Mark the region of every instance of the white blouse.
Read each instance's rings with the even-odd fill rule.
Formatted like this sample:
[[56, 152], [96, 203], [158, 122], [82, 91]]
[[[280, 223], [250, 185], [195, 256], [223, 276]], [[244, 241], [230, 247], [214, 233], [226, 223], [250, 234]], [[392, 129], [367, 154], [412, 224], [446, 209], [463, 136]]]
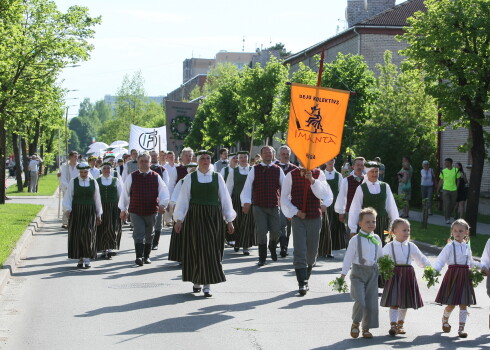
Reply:
[[[473, 261], [471, 249], [465, 242], [460, 243], [456, 241], [453, 241], [445, 246], [437, 258], [437, 259], [433, 266], [438, 271], [442, 270], [445, 265], [454, 265], [455, 263], [459, 265], [467, 265], [471, 268], [475, 266], [475, 262]], [[454, 254], [455, 251], [456, 257]]]
[[[95, 189], [93, 197], [95, 203], [96, 209], [96, 213], [97, 217], [102, 217], [102, 207], [101, 200], [98, 183], [93, 179], [89, 177], [83, 179], [78, 176], [79, 182], [80, 187], [90, 187], [90, 180], [94, 181], [95, 185]], [[64, 195], [62, 204], [64, 212], [72, 212], [72, 206], [74, 191], [74, 178], [69, 183]]]
[[182, 179], [178, 181], [178, 182], [175, 186], [173, 191], [171, 197], [169, 204], [174, 205], [176, 204], [178, 197], [182, 187], [183, 179]]
[[[184, 179], [178, 197], [174, 211], [173, 217], [175, 221], [183, 221], [184, 220], [188, 210], [191, 197], [191, 182], [192, 184], [191, 175], [193, 174], [188, 174]], [[231, 198], [227, 190], [223, 177], [218, 172], [218, 179], [219, 189], [218, 194], [222, 208], [224, 218], [227, 223], [232, 222], [236, 217], [236, 213], [233, 208]], [[196, 170], [198, 183], [211, 183], [214, 171], [210, 170], [204, 174], [200, 170]]]
[[[411, 265], [413, 259], [419, 267], [423, 267], [430, 266], [430, 262], [420, 250], [414, 243], [408, 241], [400, 242], [396, 239], [386, 244], [383, 248], [383, 255], [388, 255], [394, 260], [396, 264], [407, 264], [407, 258], [408, 260], [408, 264]], [[393, 252], [392, 247], [395, 252], [395, 257], [393, 256]], [[410, 257], [408, 255], [410, 251]]]
[[490, 239], [488, 239], [485, 246], [484, 250], [481, 257], [481, 266], [483, 267], [487, 267], [485, 268], [490, 269]]
[[[231, 169], [226, 182], [226, 186], [230, 195], [232, 194], [234, 186], [234, 175], [235, 171]], [[248, 175], [251, 169], [248, 165], [244, 167], [243, 167], [239, 165], [237, 167], [240, 174], [243, 175]]]

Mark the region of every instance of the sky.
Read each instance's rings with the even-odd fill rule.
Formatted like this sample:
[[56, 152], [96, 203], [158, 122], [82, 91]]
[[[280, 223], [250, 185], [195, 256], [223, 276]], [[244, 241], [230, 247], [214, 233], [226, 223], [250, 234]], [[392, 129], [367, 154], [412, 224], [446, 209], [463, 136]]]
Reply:
[[[70, 106], [70, 116], [76, 115], [76, 105], [85, 98], [90, 98], [91, 102], [103, 99], [106, 94], [115, 95], [122, 82], [124, 75], [132, 76], [138, 69], [142, 72], [145, 82], [145, 90], [148, 96], [165, 95], [179, 87], [182, 82], [182, 64], [185, 58], [213, 58], [218, 51], [236, 52], [240, 51], [253, 52], [257, 48], [265, 48], [282, 41], [287, 50], [295, 53], [328, 38], [345, 29], [345, 10], [348, 0], [311, 0], [307, 2], [286, 0], [251, 0], [240, 2], [230, 0], [186, 1], [152, 0], [54, 0], [60, 10], [64, 12], [72, 5], [88, 6], [91, 16], [102, 16], [102, 24], [96, 27], [95, 37], [92, 41], [95, 47], [89, 60], [81, 63], [79, 67], [66, 68], [61, 77], [61, 86], [69, 90], [79, 90], [67, 93], [66, 105]], [[397, 5], [405, 0], [396, 0]]]

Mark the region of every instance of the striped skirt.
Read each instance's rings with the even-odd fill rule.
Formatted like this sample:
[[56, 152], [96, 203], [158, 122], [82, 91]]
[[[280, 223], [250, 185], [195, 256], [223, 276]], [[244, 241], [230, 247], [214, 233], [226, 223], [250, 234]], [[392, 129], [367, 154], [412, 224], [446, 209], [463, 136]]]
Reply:
[[97, 251], [102, 251], [108, 249], [119, 249], [122, 232], [122, 225], [120, 217], [120, 210], [118, 207], [117, 203], [102, 203], [103, 212], [101, 225], [97, 226], [96, 243]]
[[476, 300], [474, 291], [470, 277], [469, 267], [466, 265], [449, 265], [446, 273], [445, 274], [435, 301], [438, 303], [445, 305], [472, 305], [476, 304]]
[[335, 212], [333, 204], [327, 208], [326, 216], [327, 214], [330, 226], [332, 246], [332, 250], [338, 250], [346, 248], [345, 235], [346, 229], [345, 224], [339, 221], [339, 214]]
[[174, 227], [172, 230], [169, 248], [168, 259], [168, 260], [173, 261], [181, 262], [182, 260], [182, 232], [180, 233], [176, 233]]
[[237, 216], [234, 222], [235, 231], [233, 235], [235, 240], [235, 247], [249, 248], [256, 245], [255, 234], [255, 226], [253, 216], [253, 210], [251, 209], [248, 214], [244, 214], [242, 210], [240, 196], [239, 194], [233, 196], [232, 199], [233, 207], [237, 214]]
[[223, 219], [222, 211], [220, 206], [200, 205], [191, 203], [182, 227], [182, 277], [183, 281], [189, 281], [195, 284], [214, 284], [226, 281], [222, 266], [222, 260], [224, 249], [224, 240], [226, 229], [226, 225]]
[[74, 204], [68, 222], [68, 259], [74, 259], [87, 258], [96, 259], [97, 255], [96, 246], [96, 209], [94, 204]]
[[318, 252], [318, 256], [323, 257], [329, 254], [331, 254], [332, 250], [332, 240], [330, 228], [329, 218], [327, 214], [328, 213], [323, 213], [322, 217], [322, 221], [319, 240]]
[[420, 293], [413, 266], [409, 265], [395, 265], [394, 274], [392, 278], [388, 280], [386, 280], [382, 296], [380, 305], [384, 307], [389, 307], [396, 306], [403, 309], [409, 309], [407, 308], [417, 309], [424, 306]]
[[384, 231], [388, 231], [389, 227], [390, 221], [388, 216], [383, 216], [377, 215], [376, 220], [376, 228], [373, 232], [378, 235], [380, 238], [382, 242], [382, 246], [386, 246]]

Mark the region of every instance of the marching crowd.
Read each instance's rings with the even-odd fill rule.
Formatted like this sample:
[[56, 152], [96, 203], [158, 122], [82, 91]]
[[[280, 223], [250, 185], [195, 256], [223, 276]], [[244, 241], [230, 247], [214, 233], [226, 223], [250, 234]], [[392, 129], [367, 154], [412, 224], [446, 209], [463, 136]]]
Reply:
[[[417, 309], [423, 306], [412, 262], [422, 267], [431, 266], [430, 262], [410, 239], [410, 223], [400, 216], [390, 185], [379, 180], [384, 171], [382, 163], [358, 157], [353, 160], [352, 171], [345, 176], [335, 169], [335, 158], [325, 164], [325, 169], [307, 170], [290, 162], [291, 150], [286, 144], [278, 149], [278, 160], [274, 148], [265, 145], [253, 159], [246, 150], [231, 154], [221, 148], [218, 161], [212, 164], [212, 152], [204, 150], [196, 152], [189, 148], [182, 149], [179, 163], [173, 151], [139, 153], [135, 150], [116, 162], [113, 154], [107, 153], [102, 160], [92, 157], [80, 162], [78, 153], [70, 152], [68, 161], [60, 169], [60, 187], [63, 192], [63, 227], [68, 229], [68, 258], [78, 260], [77, 267], [88, 269], [99, 252], [104, 259], [112, 259], [120, 246], [123, 224], [130, 224], [134, 243], [136, 266], [151, 264], [151, 252], [158, 249], [163, 225], [172, 227], [168, 258], [181, 264], [183, 281], [192, 282], [194, 294], [202, 292], [206, 298], [212, 296], [211, 285], [226, 281], [222, 261], [225, 245], [250, 256], [252, 247], [258, 246], [258, 266], [266, 265], [268, 257], [274, 261], [287, 256], [291, 233], [294, 247], [293, 263], [298, 285], [298, 292], [302, 297], [308, 293], [308, 283], [318, 256], [333, 259], [332, 250], [346, 249], [341, 276], [341, 281], [350, 271], [351, 295], [354, 301], [351, 330], [351, 337], [371, 338], [370, 328], [378, 328], [378, 288], [384, 287], [380, 305], [390, 308], [390, 335], [405, 334], [404, 323], [407, 308]], [[457, 304], [460, 308], [458, 334], [465, 339], [466, 307], [476, 303], [469, 270], [474, 266], [470, 247], [467, 243], [469, 228], [464, 219], [453, 221], [450, 231], [451, 240], [444, 248], [432, 267], [437, 271], [449, 265], [435, 302], [445, 305], [442, 320], [442, 331], [450, 333], [449, 316]], [[378, 260], [387, 255], [394, 261], [394, 276], [384, 281], [379, 274]], [[490, 268], [490, 243], [487, 243], [480, 266], [485, 274]], [[490, 297], [490, 283], [486, 283]]]

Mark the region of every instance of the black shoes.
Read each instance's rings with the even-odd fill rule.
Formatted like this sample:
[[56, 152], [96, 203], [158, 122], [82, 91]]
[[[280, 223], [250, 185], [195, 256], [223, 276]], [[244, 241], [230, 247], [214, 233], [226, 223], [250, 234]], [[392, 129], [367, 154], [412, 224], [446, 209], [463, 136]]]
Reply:
[[259, 244], [258, 247], [259, 253], [259, 257], [258, 266], [263, 266], [266, 264], [267, 252], [267, 248], [266, 244]]
[[77, 268], [80, 268], [78, 269], [83, 268], [83, 262], [79, 261], [77, 265]]
[[308, 284], [304, 284], [306, 285], [299, 286], [299, 292], [300, 296], [304, 296], [306, 295], [308, 290], [309, 290]]
[[135, 264], [139, 266], [143, 266], [144, 264], [143, 259], [139, 257], [137, 259], [136, 257]]
[[194, 287], [193, 285], [193, 293], [197, 293], [201, 292], [201, 287]]
[[235, 246], [234, 247], [234, 252], [238, 252], [240, 248], [241, 247]]
[[211, 291], [210, 288], [204, 288], [203, 291], [205, 297], [212, 297]]
[[295, 271], [299, 287], [298, 293], [299, 291], [300, 296], [304, 296], [306, 295], [308, 290], [309, 290], [308, 283], [309, 276], [311, 273], [312, 266], [310, 265], [309, 264], [308, 268], [303, 268], [295, 269]]
[[271, 259], [274, 261], [277, 261], [276, 243], [277, 242], [270, 242], [269, 245], [269, 250], [271, 255]]
[[158, 245], [153, 245], [152, 248], [152, 250], [158, 250]]
[[145, 257], [143, 260], [144, 264], [151, 264], [151, 261], [149, 257]]

